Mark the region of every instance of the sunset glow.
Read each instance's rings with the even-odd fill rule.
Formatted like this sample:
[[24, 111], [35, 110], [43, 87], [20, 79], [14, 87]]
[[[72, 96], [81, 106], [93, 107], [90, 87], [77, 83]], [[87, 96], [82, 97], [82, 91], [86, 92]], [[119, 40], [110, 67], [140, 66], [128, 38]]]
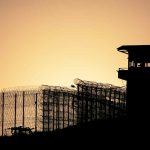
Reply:
[[26, 85], [38, 85], [45, 84], [49, 85], [70, 86], [73, 82], [73, 78], [80, 78], [86, 80], [115, 84], [123, 87], [123, 83], [118, 77], [117, 71], [119, 67], [127, 67], [127, 56], [118, 52], [117, 47], [128, 44], [149, 44], [150, 36], [150, 0], [138, 0], [134, 1], [128, 0], [0, 0], [0, 67], [1, 71], [0, 78], [0, 89], [2, 88]]

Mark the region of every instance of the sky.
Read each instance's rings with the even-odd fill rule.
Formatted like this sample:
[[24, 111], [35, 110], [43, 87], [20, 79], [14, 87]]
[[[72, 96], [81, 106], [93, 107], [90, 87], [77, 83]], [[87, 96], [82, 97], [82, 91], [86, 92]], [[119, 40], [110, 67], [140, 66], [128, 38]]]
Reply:
[[40, 85], [44, 84], [49, 85], [66, 86], [70, 86], [75, 78], [79, 78], [85, 80], [114, 84], [114, 85], [123, 86], [125, 85], [125, 81], [119, 80], [117, 71], [120, 67], [124, 68], [127, 67], [127, 55], [121, 53], [116, 50], [120, 45], [149, 44], [150, 36], [150, 0], [66, 0], [0, 0], [0, 79], [0, 89], [10, 87], [33, 85]]

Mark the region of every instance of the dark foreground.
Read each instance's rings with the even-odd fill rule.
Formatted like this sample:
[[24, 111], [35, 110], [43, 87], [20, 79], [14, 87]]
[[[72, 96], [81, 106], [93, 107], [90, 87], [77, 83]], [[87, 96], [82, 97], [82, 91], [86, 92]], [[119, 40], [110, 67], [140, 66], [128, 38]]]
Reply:
[[120, 149], [127, 146], [135, 143], [137, 145], [141, 138], [141, 134], [140, 133], [136, 128], [131, 126], [126, 119], [123, 119], [119, 120], [100, 120], [76, 126], [71, 127], [56, 131], [47, 133], [49, 132], [39, 133], [41, 132], [34, 133], [30, 135], [15, 136], [7, 137], [0, 137], [0, 145], [14, 144], [17, 145], [35, 145], [35, 146], [39, 145], [60, 146], [64, 146], [66, 147], [72, 145], [72, 147], [81, 145], [84, 146], [92, 146], [92, 145], [96, 147], [99, 146], [120, 147]]

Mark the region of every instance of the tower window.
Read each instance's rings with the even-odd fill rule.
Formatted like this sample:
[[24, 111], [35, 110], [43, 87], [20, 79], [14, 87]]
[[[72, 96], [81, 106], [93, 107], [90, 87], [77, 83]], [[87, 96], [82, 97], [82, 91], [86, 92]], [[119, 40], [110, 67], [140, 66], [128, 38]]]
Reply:
[[145, 67], [150, 67], [150, 63], [145, 63]]
[[129, 62], [129, 67], [135, 67], [135, 65], [134, 61], [130, 61], [132, 62]]

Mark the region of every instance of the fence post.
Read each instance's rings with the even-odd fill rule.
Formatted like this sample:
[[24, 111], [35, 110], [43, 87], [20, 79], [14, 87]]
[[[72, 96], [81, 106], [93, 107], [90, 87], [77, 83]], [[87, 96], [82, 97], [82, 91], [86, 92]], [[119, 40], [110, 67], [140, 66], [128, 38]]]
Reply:
[[36, 92], [35, 99], [35, 132], [37, 132], [37, 94]]
[[73, 126], [74, 124], [74, 120], [75, 122], [74, 118], [75, 120], [74, 115], [74, 99], [75, 95], [73, 93], [72, 95], [73, 101], [72, 105], [73, 109]]
[[97, 108], [98, 110], [97, 105], [97, 86], [95, 89], [96, 96], [95, 99], [95, 107], [96, 111], [95, 114], [96, 118], [95, 118], [97, 121]]
[[2, 94], [2, 136], [4, 135], [4, 131], [3, 133], [4, 129], [4, 91]]
[[43, 133], [45, 129], [44, 123], [45, 121], [45, 105], [44, 107], [45, 103], [45, 99], [44, 101], [45, 97], [45, 90], [43, 90]]
[[68, 122], [68, 127], [70, 123], [70, 117], [69, 119], [70, 115], [69, 113], [70, 113], [69, 107], [71, 106], [69, 106], [70, 100], [70, 93], [68, 91], [68, 95], [67, 100], [68, 98], [67, 102], [68, 112], [67, 111], [68, 115], [68, 120], [67, 118]]
[[50, 99], [50, 90], [48, 90], [47, 101], [48, 99], [47, 105], [48, 103], [48, 111], [47, 109], [48, 113], [48, 133], [50, 130], [50, 101], [49, 103]]
[[[111, 87], [110, 88], [109, 93], [110, 91], [109, 96], [109, 105], [106, 107], [109, 107], [109, 117], [108, 115], [109, 119], [112, 118], [112, 101], [111, 103], [112, 99], [112, 93], [113, 91]], [[106, 101], [107, 101], [107, 100], [106, 99]]]
[[117, 93], [115, 89], [114, 92], [114, 96], [113, 109], [113, 117], [115, 120], [116, 116], [116, 95]]
[[65, 116], [65, 108], [64, 107], [65, 107], [64, 103], [65, 93], [63, 92], [63, 128], [64, 128]]
[[15, 109], [14, 107], [15, 111], [14, 123], [14, 127], [16, 127], [16, 122], [17, 110], [17, 94], [15, 94]]
[[24, 111], [24, 103], [25, 105], [24, 100], [24, 94], [25, 94], [23, 90], [23, 116], [22, 120], [23, 118], [22, 122], [23, 120], [22, 125], [24, 129], [24, 118], [25, 120]]
[[80, 121], [80, 117], [79, 114], [80, 116], [79, 111], [79, 106], [80, 102], [79, 104], [80, 93], [78, 92], [80, 92], [79, 88], [79, 84], [77, 84], [77, 123], [81, 122]]

